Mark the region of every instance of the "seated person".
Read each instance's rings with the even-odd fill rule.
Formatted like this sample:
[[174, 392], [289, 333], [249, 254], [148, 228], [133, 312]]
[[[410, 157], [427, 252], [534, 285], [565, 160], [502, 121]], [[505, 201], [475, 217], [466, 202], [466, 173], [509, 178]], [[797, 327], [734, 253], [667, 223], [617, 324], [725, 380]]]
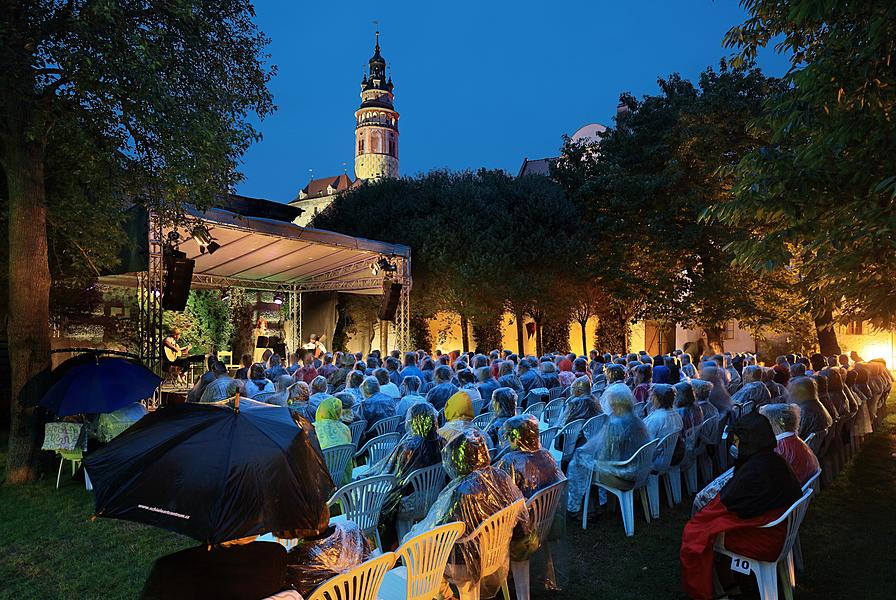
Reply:
[[142, 402], [135, 402], [131, 404], [110, 413], [101, 413], [97, 418], [95, 436], [101, 442], [108, 442], [147, 414], [147, 410], [145, 406]]
[[757, 366], [748, 366], [743, 369], [742, 380], [744, 385], [731, 397], [731, 401], [735, 404], [742, 404], [753, 401], [755, 409], [771, 401], [771, 394], [768, 389], [762, 381], [762, 368]]
[[[316, 411], [314, 426], [321, 449], [352, 443], [352, 435], [348, 426], [341, 421], [343, 407], [341, 401], [333, 396], [329, 396], [320, 403]], [[348, 462], [342, 481], [333, 481], [337, 488], [351, 480], [352, 466], [352, 461]]]
[[725, 380], [727, 373], [713, 363], [705, 364], [701, 367], [700, 376], [701, 380], [710, 382], [713, 386], [708, 397], [708, 401], [717, 409], [720, 417], [720, 421], [726, 417], [731, 410], [732, 406], [731, 398], [727, 389], [727, 383]]
[[518, 370], [518, 376], [524, 391], [524, 396], [534, 389], [539, 388], [546, 388], [545, 382], [529, 359], [523, 359], [519, 361]]
[[633, 389], [634, 397], [636, 402], [647, 402], [649, 396], [649, 392], [652, 381], [652, 373], [653, 369], [651, 365], [645, 364], [641, 364], [634, 367], [633, 372]]
[[229, 377], [226, 366], [221, 361], [216, 361], [213, 365], [212, 370], [216, 378], [208, 384], [204, 389], [199, 400], [202, 403], [211, 403], [220, 401], [230, 397], [228, 390], [231, 384], [235, 383], [235, 380]]
[[506, 441], [503, 428], [504, 423], [510, 418], [516, 415], [516, 409], [518, 396], [514, 390], [508, 387], [501, 387], [494, 391], [492, 398], [492, 409], [493, 415], [491, 420], [484, 429], [484, 433], [491, 438], [493, 446], [498, 448], [503, 447]]
[[445, 407], [447, 400], [458, 391], [458, 387], [451, 382], [453, 375], [451, 368], [445, 365], [441, 365], [433, 371], [433, 380], [435, 385], [426, 393], [426, 400], [435, 407], [437, 411]]
[[275, 394], [265, 399], [264, 402], [268, 404], [284, 407], [288, 405], [290, 394], [290, 386], [292, 386], [294, 382], [292, 376], [288, 374], [278, 376], [274, 384]]
[[[461, 538], [468, 536], [485, 520], [524, 497], [508, 473], [490, 465], [489, 453], [484, 437], [478, 429], [470, 429], [454, 437], [445, 447], [442, 453], [442, 462], [451, 481], [439, 495], [425, 518], [411, 529], [405, 539], [421, 534], [441, 525], [458, 521], [466, 524]], [[452, 550], [445, 571], [447, 581], [456, 585], [462, 585], [480, 580], [479, 542], [457, 542]], [[480, 581], [482, 598], [493, 597], [506, 578], [508, 569], [506, 563], [497, 572]], [[521, 523], [528, 524], [528, 511], [521, 510], [518, 518]], [[450, 599], [452, 593], [448, 592], [442, 595]]]
[[397, 385], [391, 381], [390, 375], [388, 370], [383, 368], [378, 368], [373, 371], [373, 375], [377, 380], [380, 385], [380, 391], [385, 394], [397, 400], [402, 396]]
[[257, 363], [250, 368], [250, 377], [245, 383], [245, 388], [247, 396], [253, 398], [260, 393], [274, 392], [274, 386], [272, 382], [266, 378], [263, 364]]
[[720, 414], [717, 408], [709, 401], [709, 397], [712, 392], [713, 386], [711, 382], [700, 379], [691, 379], [690, 383], [694, 392], [698, 406], [702, 411], [704, 420], [715, 416], [719, 418]]
[[371, 558], [371, 548], [363, 532], [353, 521], [340, 521], [329, 527], [324, 527], [322, 533], [312, 536], [302, 536], [296, 545], [289, 550], [287, 557], [286, 582], [291, 585], [305, 598], [309, 598], [313, 591], [326, 581], [338, 575], [346, 573]]
[[823, 432], [832, 425], [833, 421], [830, 415], [818, 398], [817, 384], [814, 378], [808, 377], [795, 377], [788, 383], [788, 391], [791, 402], [797, 404], [800, 409], [800, 417], [799, 436], [804, 439], [810, 434]]
[[552, 360], [548, 359], [549, 360], [542, 360], [540, 364], [541, 377], [544, 383], [544, 387], [549, 390], [560, 386], [560, 382], [558, 376], [556, 366]]
[[[644, 424], [649, 432], [651, 439], [661, 440], [669, 434], [682, 431], [683, 427], [682, 418], [673, 407], [675, 392], [673, 386], [666, 384], [654, 384], [651, 389], [650, 396], [653, 409], [644, 420]], [[676, 464], [675, 459], [681, 460], [684, 450], [684, 444], [680, 435], [673, 451], [674, 455], [671, 464]], [[664, 457], [660, 453], [658, 448], [654, 460], [655, 466], [664, 463]]]
[[475, 405], [478, 402], [481, 407], [484, 399], [476, 385], [476, 375], [471, 369], [467, 368], [457, 372], [457, 379], [459, 388], [467, 391]]
[[586, 421], [595, 416], [601, 412], [591, 393], [591, 384], [589, 378], [584, 376], [576, 379], [571, 386], [570, 391], [570, 396], [565, 403], [560, 415], [557, 426], [562, 427], [573, 421], [581, 419]]
[[794, 404], [769, 404], [762, 406], [759, 410], [770, 422], [777, 441], [776, 452], [787, 460], [794, 472], [800, 484], [804, 485], [819, 469], [819, 461], [813, 452], [799, 437], [796, 433], [799, 429], [800, 415], [800, 408]]
[[475, 417], [473, 409], [472, 401], [469, 394], [464, 390], [459, 390], [449, 398], [444, 407], [445, 424], [438, 431], [438, 435], [447, 442], [460, 434], [473, 427], [472, 420]]
[[356, 403], [354, 395], [343, 391], [333, 394], [337, 398], [342, 402], [342, 414], [340, 418], [343, 423], [350, 426], [353, 422], [361, 420], [360, 411], [360, 405]]
[[376, 378], [372, 376], [368, 376], [364, 380], [360, 387], [363, 398], [361, 405], [360, 413], [363, 419], [367, 420], [367, 432], [372, 431], [373, 427], [379, 420], [390, 417], [395, 416], [396, 401], [380, 391], [379, 384]]
[[674, 405], [682, 420], [682, 434], [686, 437], [693, 430], [697, 428], [702, 424], [704, 417], [702, 409], [697, 402], [693, 386], [691, 381], [682, 381], [673, 386], [675, 391], [675, 401]]
[[515, 363], [509, 359], [499, 364], [498, 373], [498, 382], [500, 387], [511, 387], [520, 396], [524, 396], [525, 392], [523, 385], [519, 378], [514, 371]]
[[396, 414], [401, 415], [406, 415], [409, 408], [415, 404], [426, 402], [425, 398], [419, 391], [422, 385], [422, 381], [419, 376], [411, 375], [403, 377], [400, 390], [401, 394], [401, 398], [396, 405]]
[[487, 401], [491, 399], [494, 390], [500, 387], [497, 380], [493, 375], [490, 367], [480, 367], [477, 371], [478, 382], [476, 386], [483, 401]]
[[356, 404], [360, 404], [363, 399], [360, 387], [364, 380], [364, 376], [363, 371], [357, 370], [352, 370], [347, 375], [345, 381], [345, 387], [343, 391], [354, 395], [356, 399]]
[[568, 512], [578, 514], [581, 509], [587, 485], [591, 479], [591, 471], [595, 472], [599, 481], [615, 488], [624, 489], [631, 489], [635, 482], [634, 478], [641, 466], [633, 463], [625, 467], [617, 466], [611, 463], [628, 460], [640, 448], [650, 440], [649, 433], [641, 419], [634, 415], [634, 397], [630, 389], [624, 384], [617, 383], [609, 386], [601, 398], [611, 411], [606, 425], [601, 429], [581, 447], [576, 450], [567, 472], [569, 482]]
[[325, 378], [321, 376], [317, 376], [311, 381], [310, 388], [311, 395], [308, 398], [308, 404], [306, 409], [308, 417], [311, 421], [314, 421], [317, 409], [320, 403], [325, 399], [331, 396], [328, 391], [328, 384]]
[[[759, 560], [773, 561], [777, 558], [786, 536], [786, 522], [772, 528], [764, 529], [758, 528], [782, 515], [802, 494], [800, 485], [786, 460], [775, 452], [776, 442], [770, 422], [758, 412], [751, 412], [734, 423], [731, 428], [736, 457], [733, 474], [717, 496], [692, 517], [685, 526], [680, 549], [684, 592], [696, 600], [708, 600], [718, 595], [713, 588], [714, 543], [718, 534], [725, 533], [725, 547], [731, 551], [742, 553]], [[716, 571], [720, 579], [731, 573], [726, 569]]]

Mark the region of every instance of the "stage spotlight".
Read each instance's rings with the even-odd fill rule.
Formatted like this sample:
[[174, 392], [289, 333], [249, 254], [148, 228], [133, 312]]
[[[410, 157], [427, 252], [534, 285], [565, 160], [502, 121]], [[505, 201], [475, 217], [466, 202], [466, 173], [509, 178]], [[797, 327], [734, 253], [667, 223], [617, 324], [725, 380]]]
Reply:
[[277, 304], [278, 305], [282, 305], [284, 302], [285, 297], [284, 296], [283, 292], [274, 292], [273, 299], [273, 303]]
[[207, 253], [212, 254], [220, 248], [220, 244], [216, 243], [212, 237], [208, 229], [205, 225], [200, 224], [193, 228], [192, 232], [192, 236], [199, 247], [201, 254]]
[[378, 275], [379, 271], [392, 272], [397, 272], [397, 265], [384, 257], [380, 257], [377, 261], [371, 264], [371, 271], [374, 276]]

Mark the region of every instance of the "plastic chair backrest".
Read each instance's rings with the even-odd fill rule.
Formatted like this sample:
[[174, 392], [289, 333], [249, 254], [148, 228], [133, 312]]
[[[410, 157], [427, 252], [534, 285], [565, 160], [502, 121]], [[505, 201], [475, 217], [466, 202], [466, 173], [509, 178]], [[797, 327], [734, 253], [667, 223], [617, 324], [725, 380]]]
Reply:
[[603, 413], [591, 418], [584, 424], [582, 431], [586, 439], [589, 439], [603, 428], [606, 424], [608, 420], [608, 415]]
[[571, 386], [565, 386], [560, 393], [559, 398], [568, 398], [571, 391]]
[[638, 402], [633, 405], [633, 413], [640, 418], [645, 417], [644, 410], [645, 412], [646, 402]]
[[61, 451], [74, 451], [84, 449], [78, 446], [83, 426], [81, 423], [62, 422], [48, 422], [45, 426], [45, 432], [42, 450]]
[[475, 417], [472, 421], [472, 425], [480, 429], [484, 429], [491, 421], [494, 415], [494, 412], [487, 412], [482, 414]]
[[260, 392], [256, 394], [250, 399], [260, 402], [265, 402], [269, 399], [276, 395], [276, 392]]
[[804, 492], [811, 488], [817, 494], [818, 490], [819, 481], [822, 471], [820, 467], [817, 472], [807, 480], [802, 486], [802, 491]]
[[357, 450], [364, 433], [367, 429], [367, 421], [362, 419], [361, 420], [355, 421], [350, 424], [349, 427], [351, 431], [352, 439], [352, 443], [356, 450]]
[[400, 415], [397, 415], [385, 418], [380, 420], [373, 424], [373, 429], [377, 436], [394, 433], [396, 432], [404, 417]]
[[633, 489], [640, 487], [645, 483], [650, 473], [652, 466], [652, 458], [659, 440], [654, 439], [645, 444], [636, 451], [629, 459], [622, 461], [610, 462], [612, 466], [623, 467], [628, 466], [633, 463], [637, 464], [638, 470], [635, 476], [635, 484]]
[[520, 515], [520, 511], [525, 510], [524, 500], [520, 499], [482, 522], [469, 536], [457, 541], [462, 543], [469, 542], [478, 544], [480, 556], [480, 579], [487, 577], [507, 563], [509, 556], [509, 545], [513, 530]]
[[744, 416], [750, 413], [754, 410], [755, 402], [753, 401], [749, 401], [744, 403], [742, 409], [741, 416]]
[[388, 455], [401, 439], [401, 434], [395, 433], [388, 433], [371, 439], [355, 454], [356, 458], [368, 453], [368, 464], [373, 464], [377, 462]]
[[585, 423], [584, 419], [577, 419], [567, 424], [557, 433], [557, 437], [563, 436], [563, 447], [558, 449], [562, 451], [564, 461], [568, 460], [572, 455], [576, 448], [576, 443]]
[[544, 402], [536, 402], [532, 404], [529, 404], [522, 414], [531, 414], [535, 416], [540, 420], [541, 416], [546, 405]]
[[542, 413], [542, 420], [552, 426], [554, 425], [562, 410], [565, 403], [562, 397], [549, 402], [545, 407]]
[[550, 450], [552, 447], [554, 439], [559, 431], [560, 431], [560, 427], [550, 427], [539, 432], [540, 443], [542, 447], [547, 450]]
[[446, 473], [443, 466], [439, 463], [432, 466], [414, 470], [407, 477], [406, 482], [413, 490], [411, 494], [405, 497], [402, 507], [412, 503], [412, 508], [407, 509], [408, 519], [423, 519], [445, 485]]
[[385, 574], [396, 563], [397, 555], [391, 552], [387, 552], [369, 560], [348, 572], [332, 578], [325, 582], [312, 593], [308, 600], [376, 600]]
[[808, 509], [810, 496], [814, 493], [812, 489], [804, 490], [803, 496], [798, 500], [779, 518], [761, 527], [764, 528], [770, 528], [778, 525], [786, 520], [787, 524], [787, 536], [778, 558], [775, 562], [783, 560], [790, 552], [797, 536], [799, 528]]
[[549, 401], [553, 401], [560, 397], [562, 390], [561, 386], [556, 386], [549, 390]]
[[355, 449], [352, 444], [344, 444], [323, 449], [322, 453], [333, 483], [338, 486], [344, 479], [346, 470], [349, 462], [354, 455]]
[[343, 514], [347, 519], [355, 523], [365, 532], [375, 530], [378, 525], [381, 510], [384, 502], [396, 483], [395, 475], [381, 475], [362, 479], [345, 485], [338, 489], [328, 502], [328, 506], [332, 506], [339, 502]]
[[828, 429], [825, 429], [818, 432], [813, 432], [804, 440], [805, 442], [817, 457], [820, 451], [822, 443], [827, 436]]
[[719, 417], [715, 415], [704, 420], [700, 427], [699, 434], [698, 432], [700, 448], [702, 449], [707, 444], [712, 445], [716, 444], [718, 440], [718, 435]]
[[653, 469], [659, 472], [666, 472], [670, 467], [676, 445], [679, 438], [679, 431], [668, 434], [658, 441], [653, 457]]
[[530, 512], [530, 524], [537, 533], [540, 544], [543, 544], [551, 529], [556, 511], [563, 496], [564, 491], [567, 485], [567, 481], [563, 480], [541, 489], [525, 502]]
[[422, 534], [409, 539], [395, 551], [406, 567], [407, 591], [405, 600], [430, 600], [438, 597], [440, 586], [448, 559], [455, 543], [466, 528], [463, 522], [453, 522], [435, 528]]

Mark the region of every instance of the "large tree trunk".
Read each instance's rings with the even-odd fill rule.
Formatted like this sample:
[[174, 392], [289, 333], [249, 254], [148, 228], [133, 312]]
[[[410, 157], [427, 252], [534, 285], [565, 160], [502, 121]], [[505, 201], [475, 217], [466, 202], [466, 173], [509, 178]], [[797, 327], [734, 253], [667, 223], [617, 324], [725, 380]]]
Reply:
[[8, 483], [19, 483], [35, 478], [35, 462], [42, 434], [34, 408], [45, 390], [50, 365], [49, 306], [50, 273], [48, 265], [43, 150], [39, 143], [27, 140], [22, 125], [18, 131], [5, 139], [3, 161], [6, 169], [9, 203], [9, 349], [11, 368], [11, 418], [6, 477]]
[[540, 321], [536, 321], [536, 356], [540, 357], [543, 356], [542, 335], [542, 329]]
[[468, 320], [465, 315], [461, 314], [460, 317], [461, 334], [462, 342], [462, 351], [465, 353], [469, 351], [469, 333]]
[[706, 335], [709, 348], [711, 352], [724, 352], [723, 328], [717, 327], [708, 327], [703, 329]]
[[518, 342], [518, 355], [523, 356], [525, 351], [524, 342], [524, 313], [521, 311], [514, 313], [514, 317], [516, 325], [516, 329]]
[[583, 346], [583, 356], [588, 356], [587, 331], [586, 332], [587, 321], [579, 321], [581, 329], [582, 342]]
[[831, 310], [826, 310], [814, 319], [815, 326], [820, 349], [820, 353], [827, 357], [834, 356], [838, 356], [841, 352], [834, 326], [833, 316]]

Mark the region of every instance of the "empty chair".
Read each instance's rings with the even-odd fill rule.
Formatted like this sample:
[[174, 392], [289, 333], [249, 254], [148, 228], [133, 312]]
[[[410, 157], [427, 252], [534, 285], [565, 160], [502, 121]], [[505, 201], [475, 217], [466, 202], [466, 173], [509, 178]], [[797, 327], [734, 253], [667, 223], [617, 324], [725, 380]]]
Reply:
[[79, 445], [83, 424], [64, 422], [50, 422], [45, 425], [44, 441], [41, 449], [56, 452], [60, 457], [60, 461], [57, 476], [56, 488], [58, 489], [60, 484], [62, 471], [65, 461], [70, 461], [72, 465], [72, 475], [74, 475], [83, 458], [84, 445]]
[[557, 434], [561, 429], [558, 427], [550, 427], [546, 429], [542, 429], [539, 433], [540, 442], [542, 447], [550, 450], [553, 446], [553, 442]]
[[632, 457], [625, 461], [620, 461], [610, 464], [621, 467], [625, 467], [633, 464], [637, 465], [637, 471], [631, 489], [620, 489], [601, 483], [596, 480], [599, 476], [598, 470], [592, 470], [590, 481], [586, 489], [583, 513], [583, 529], [587, 528], [587, 517], [591, 487], [596, 485], [613, 494], [618, 498], [626, 535], [630, 537], [634, 535], [634, 491], [640, 492], [646, 520], [650, 520], [649, 510], [646, 492], [646, 484], [652, 465], [652, 459], [659, 440], [652, 440], [638, 449]]
[[446, 474], [443, 465], [439, 463], [431, 466], [416, 470], [409, 474], [405, 484], [413, 489], [412, 493], [403, 498], [397, 521], [397, 531], [399, 539], [403, 538], [415, 522], [424, 518], [441, 491], [445, 486]]
[[384, 418], [374, 423], [372, 428], [375, 432], [377, 436], [380, 436], [396, 432], [399, 426], [403, 423], [404, 417], [403, 415], [395, 415], [395, 416]]
[[586, 439], [590, 439], [594, 435], [605, 425], [609, 417], [608, 415], [601, 413], [587, 420], [582, 429], [582, 432]]
[[[569, 423], [557, 432], [553, 445], [549, 447], [550, 453], [558, 463], [570, 460], [576, 448], [576, 443], [585, 423], [584, 419], [579, 419]], [[562, 435], [561, 448], [557, 448], [557, 439]]]
[[329, 472], [334, 485], [339, 486], [343, 484], [346, 474], [347, 467], [355, 452], [354, 446], [350, 444], [344, 444], [323, 449], [322, 453]]
[[544, 402], [534, 402], [536, 403], [529, 404], [522, 414], [533, 414], [536, 418], [540, 420], [544, 409], [546, 405]]
[[647, 481], [647, 491], [651, 517], [655, 519], [659, 518], [659, 478], [664, 478], [668, 505], [672, 508], [673, 502], [671, 484], [669, 480], [669, 471], [673, 454], [679, 438], [679, 432], [673, 432], [663, 437], [658, 443], [654, 455], [653, 466]]
[[327, 503], [331, 507], [339, 503], [342, 514], [331, 519], [331, 523], [342, 519], [349, 520], [357, 524], [364, 533], [376, 540], [378, 548], [382, 548], [378, 531], [378, 525], [382, 506], [389, 493], [397, 483], [394, 475], [381, 475], [371, 477], [350, 483], [338, 489]]
[[398, 443], [401, 438], [401, 434], [395, 433], [389, 433], [374, 438], [368, 441], [355, 455], [357, 459], [367, 454], [367, 464], [354, 468], [352, 476], [355, 477], [364, 473], [374, 464], [387, 456]]
[[473, 426], [478, 428], [484, 430], [486, 426], [490, 423], [494, 416], [494, 412], [487, 412], [482, 414], [475, 417], [472, 421]]
[[352, 436], [352, 443], [356, 450], [357, 450], [364, 433], [367, 428], [367, 421], [362, 419], [357, 421], [352, 422], [349, 426]]
[[369, 560], [348, 572], [330, 579], [315, 590], [308, 600], [376, 600], [385, 574], [395, 563], [397, 557], [393, 552], [388, 552]]
[[715, 551], [726, 555], [732, 558], [732, 568], [748, 574], [752, 572], [756, 578], [762, 600], [778, 600], [778, 585], [779, 573], [785, 597], [791, 599], [794, 582], [792, 549], [808, 506], [808, 502], [813, 492], [811, 488], [806, 490], [801, 498], [795, 503], [779, 518], [761, 527], [770, 528], [786, 521], [787, 525], [787, 535], [777, 560], [773, 562], [761, 561], [729, 551], [724, 546], [724, 534], [718, 536], [715, 543]]
[[564, 405], [564, 399], [555, 399], [548, 403], [543, 410], [542, 415], [542, 421], [550, 426], [555, 425]]
[[399, 547], [396, 554], [404, 564], [386, 573], [378, 596], [383, 600], [431, 600], [438, 597], [441, 582], [450, 553], [456, 541], [464, 531], [465, 525], [459, 521], [439, 526], [427, 532], [409, 539]]
[[[479, 550], [480, 567], [480, 580], [470, 581], [458, 585], [460, 600], [480, 600], [480, 581], [482, 579], [496, 572], [509, 562], [509, 545], [513, 530], [519, 517], [520, 511], [525, 510], [525, 504], [522, 499], [515, 502], [484, 521], [469, 536], [458, 540], [457, 543], [472, 543], [477, 545]], [[506, 580], [503, 585], [504, 600], [510, 600]]]
[[[530, 514], [530, 525], [532, 529], [538, 536], [540, 546], [548, 555], [548, 561], [551, 561], [550, 550], [547, 546], [547, 538], [553, 524], [555, 514], [564, 494], [567, 482], [563, 480], [546, 487], [533, 494], [526, 502], [526, 506]], [[529, 600], [530, 594], [529, 567], [529, 560], [519, 562], [511, 561], [511, 569], [513, 576], [517, 600]]]

